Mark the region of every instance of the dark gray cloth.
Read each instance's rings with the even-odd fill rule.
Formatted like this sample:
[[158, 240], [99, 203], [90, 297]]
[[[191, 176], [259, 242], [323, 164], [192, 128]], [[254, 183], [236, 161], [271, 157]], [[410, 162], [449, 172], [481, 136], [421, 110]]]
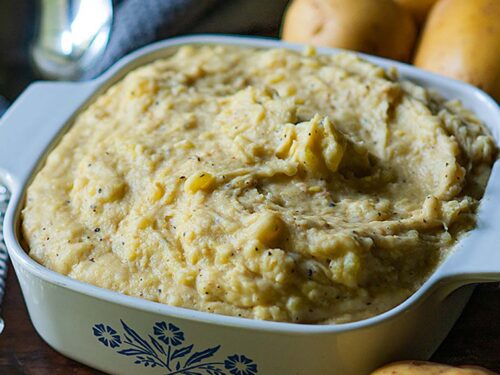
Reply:
[[87, 79], [95, 77], [100, 74], [121, 57], [129, 52], [134, 50], [159, 38], [164, 38], [186, 32], [192, 28], [200, 18], [222, 0], [123, 0], [115, 6], [114, 17], [110, 38], [105, 51], [99, 62], [86, 72], [82, 78]]

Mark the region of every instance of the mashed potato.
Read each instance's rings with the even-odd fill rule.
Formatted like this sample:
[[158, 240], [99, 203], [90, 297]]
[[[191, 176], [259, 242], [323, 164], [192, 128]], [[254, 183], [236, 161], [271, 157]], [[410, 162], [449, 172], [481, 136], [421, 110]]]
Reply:
[[73, 126], [53, 151], [27, 191], [22, 227], [31, 257], [51, 269], [87, 283], [166, 304], [222, 314], [277, 321], [312, 323], [336, 323], [362, 319], [389, 310], [415, 292], [463, 233], [473, 228], [475, 211], [486, 184], [497, 149], [485, 126], [457, 102], [445, 102], [422, 87], [397, 79], [396, 75], [350, 54], [317, 57], [311, 48], [302, 53], [276, 49], [266, 50], [217, 46], [184, 46], [173, 55], [133, 71], [107, 91], [77, 117]]

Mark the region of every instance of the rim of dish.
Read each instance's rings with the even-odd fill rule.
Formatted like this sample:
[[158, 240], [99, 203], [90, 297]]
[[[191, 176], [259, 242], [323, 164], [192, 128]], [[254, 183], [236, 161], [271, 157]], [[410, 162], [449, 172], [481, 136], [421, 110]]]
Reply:
[[[36, 170], [31, 172], [25, 181], [18, 181], [17, 189], [13, 189], [4, 225], [5, 240], [10, 254], [15, 262], [37, 277], [61, 287], [101, 300], [140, 310], [175, 318], [224, 326], [280, 333], [307, 334], [329, 334], [368, 328], [396, 317], [424, 302], [426, 297], [436, 290], [441, 279], [439, 272], [453, 256], [462, 241], [458, 241], [454, 246], [452, 251], [413, 294], [400, 304], [385, 312], [359, 321], [335, 324], [311, 324], [265, 321], [216, 314], [168, 305], [130, 296], [82, 282], [51, 270], [33, 260], [20, 244], [17, 231], [20, 219], [20, 212], [26, 187]], [[82, 105], [86, 103], [103, 87], [122, 77], [134, 68], [132, 65], [141, 58], [168, 49], [191, 44], [220, 44], [259, 48], [285, 48], [297, 51], [303, 49], [305, 45], [289, 43], [269, 38], [226, 35], [203, 34], [199, 35], [177, 37], [157, 42], [141, 48], [123, 57], [97, 78], [76, 84], [93, 86], [93, 92]], [[486, 94], [474, 86], [419, 69], [404, 63], [356, 52], [360, 56], [385, 68], [389, 65], [397, 68], [404, 76], [414, 74], [439, 82], [443, 82], [449, 86], [464, 91], [470, 91], [489, 107], [496, 106], [496, 102]], [[343, 51], [335, 48], [317, 48], [318, 54], [331, 54]], [[492, 170], [500, 168], [496, 161]], [[53, 142], [52, 138], [47, 142], [48, 146]], [[469, 235], [477, 230], [472, 229]], [[495, 129], [498, 135], [500, 129]]]

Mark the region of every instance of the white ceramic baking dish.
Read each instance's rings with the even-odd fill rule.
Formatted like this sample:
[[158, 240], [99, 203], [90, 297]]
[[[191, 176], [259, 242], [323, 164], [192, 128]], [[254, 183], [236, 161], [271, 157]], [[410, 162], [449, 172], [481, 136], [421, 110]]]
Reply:
[[[159, 304], [88, 285], [48, 270], [31, 259], [22, 247], [19, 228], [25, 189], [47, 152], [72, 121], [76, 113], [98, 94], [136, 67], [171, 54], [178, 46], [188, 44], [224, 44], [265, 48], [279, 47], [299, 50], [304, 47], [272, 40], [242, 37], [204, 35], [175, 38], [150, 45], [124, 58], [98, 79], [81, 83], [43, 82], [31, 84], [11, 107], [0, 123], [0, 177], [13, 193], [5, 220], [4, 235], [25, 299], [34, 326], [43, 339], [56, 350], [71, 358], [106, 372], [124, 374], [169, 374], [248, 375], [261, 374], [282, 375], [303, 374], [364, 375], [383, 363], [406, 358], [427, 359], [442, 341], [460, 314], [470, 295], [473, 287], [467, 284], [500, 280], [500, 165], [496, 162], [479, 211], [477, 228], [460, 241], [454, 251], [418, 291], [402, 304], [383, 314], [363, 321], [339, 325], [310, 325], [257, 321], [217, 315]], [[498, 142], [500, 138], [500, 109], [492, 99], [474, 87], [422, 71], [407, 65], [375, 57], [365, 56], [368, 60], [385, 67], [396, 66], [403, 77], [435, 89], [446, 97], [459, 99], [485, 122]], [[332, 49], [319, 49], [321, 54], [334, 54], [339, 51]]]

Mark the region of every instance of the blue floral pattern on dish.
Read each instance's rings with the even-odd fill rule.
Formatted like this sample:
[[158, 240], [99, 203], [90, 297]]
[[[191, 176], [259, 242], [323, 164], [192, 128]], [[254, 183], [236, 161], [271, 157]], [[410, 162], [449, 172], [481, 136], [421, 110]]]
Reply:
[[229, 370], [231, 374], [236, 375], [255, 375], [257, 372], [257, 366], [252, 360], [248, 358], [243, 355], [239, 355], [235, 354], [236, 355], [229, 356], [224, 362], [225, 368]]
[[105, 346], [115, 350], [119, 354], [126, 356], [134, 357], [135, 364], [153, 368], [157, 367], [167, 369], [166, 375], [256, 375], [258, 371], [258, 366], [253, 360], [244, 355], [238, 354], [229, 355], [223, 360], [214, 359], [222, 345], [210, 347], [203, 350], [195, 350], [193, 344], [184, 345], [185, 337], [184, 332], [174, 324], [162, 321], [154, 324], [152, 328], [152, 335], [142, 336], [120, 319], [124, 333], [119, 333], [112, 327], [103, 323], [97, 323], [92, 328], [93, 335]]
[[93, 328], [93, 332], [100, 342], [101, 342], [106, 346], [113, 348], [119, 347], [121, 343], [121, 338], [114, 329], [109, 326], [105, 326], [104, 324], [96, 324]]
[[180, 345], [184, 340], [184, 336], [183, 332], [181, 332], [179, 328], [172, 324], [168, 322], [168, 328], [166, 322], [157, 322], [154, 327], [154, 334], [163, 342], [167, 345], [171, 345], [176, 346]]

